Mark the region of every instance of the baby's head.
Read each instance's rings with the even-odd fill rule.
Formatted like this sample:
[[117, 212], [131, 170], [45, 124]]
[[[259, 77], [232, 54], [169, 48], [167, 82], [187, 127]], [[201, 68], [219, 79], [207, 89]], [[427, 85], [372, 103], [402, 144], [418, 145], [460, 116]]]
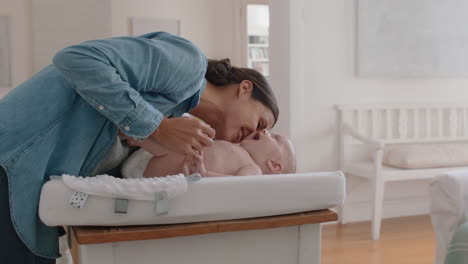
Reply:
[[251, 156], [256, 164], [261, 168], [263, 174], [280, 174], [295, 173], [296, 169], [296, 164], [295, 153], [292, 144], [288, 138], [279, 134], [271, 133], [265, 129], [253, 133], [244, 139], [240, 144]]

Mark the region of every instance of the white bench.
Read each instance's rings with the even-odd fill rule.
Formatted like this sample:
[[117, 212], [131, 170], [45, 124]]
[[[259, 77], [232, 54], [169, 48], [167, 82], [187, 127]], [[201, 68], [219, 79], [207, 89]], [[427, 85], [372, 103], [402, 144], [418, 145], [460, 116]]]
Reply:
[[[385, 182], [410, 180], [429, 179], [454, 168], [408, 169], [401, 169], [382, 165], [385, 147], [391, 144], [438, 143], [468, 141], [468, 104], [401, 104], [349, 105], [337, 105], [340, 139], [340, 168], [346, 176], [352, 175], [368, 178], [372, 183], [373, 193], [372, 238], [378, 240], [380, 236], [380, 226], [382, 213]], [[340, 219], [342, 223], [346, 222], [345, 210], [340, 210]]]

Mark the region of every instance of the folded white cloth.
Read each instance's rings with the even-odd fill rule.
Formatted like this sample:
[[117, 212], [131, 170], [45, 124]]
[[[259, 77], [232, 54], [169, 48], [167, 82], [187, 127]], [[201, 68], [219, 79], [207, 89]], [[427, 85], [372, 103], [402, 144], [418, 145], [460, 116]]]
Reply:
[[468, 218], [468, 170], [459, 170], [457, 171], [450, 171], [433, 179], [429, 187], [431, 204], [430, 209], [431, 219], [436, 237], [437, 246], [436, 253], [436, 263], [443, 263], [447, 248], [453, 236], [455, 230], [459, 224], [465, 222]]
[[123, 164], [122, 167], [122, 171], [121, 171], [124, 178], [143, 178], [143, 174], [145, 169], [146, 168], [149, 161], [153, 156], [153, 155], [142, 148], [141, 148], [130, 155], [127, 159]]
[[61, 179], [67, 187], [77, 192], [104, 197], [138, 200], [144, 200], [153, 201], [155, 198], [155, 193], [165, 191], [169, 199], [171, 199], [185, 193], [188, 185], [186, 177], [182, 174], [170, 176], [149, 178], [129, 179], [122, 179], [107, 175], [98, 175], [94, 177], [78, 177], [64, 174], [56, 179]]

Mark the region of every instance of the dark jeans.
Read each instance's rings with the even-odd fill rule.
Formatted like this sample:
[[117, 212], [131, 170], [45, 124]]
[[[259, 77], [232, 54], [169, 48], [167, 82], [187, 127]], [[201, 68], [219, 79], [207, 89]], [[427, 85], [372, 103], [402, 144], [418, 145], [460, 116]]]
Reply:
[[11, 221], [8, 190], [8, 180], [2, 167], [0, 167], [0, 263], [5, 264], [55, 264], [57, 260], [53, 259], [45, 258], [34, 255], [25, 245], [18, 236]]

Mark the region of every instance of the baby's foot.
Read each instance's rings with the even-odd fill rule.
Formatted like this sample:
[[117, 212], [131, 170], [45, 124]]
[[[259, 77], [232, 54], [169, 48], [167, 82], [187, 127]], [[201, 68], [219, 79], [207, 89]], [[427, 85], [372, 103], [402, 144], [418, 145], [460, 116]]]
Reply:
[[200, 155], [192, 156], [186, 156], [184, 162], [184, 169], [183, 167], [184, 174], [189, 175], [195, 173], [200, 173], [202, 177], [203, 176], [206, 176], [206, 170], [204, 166], [202, 153], [198, 154]]

